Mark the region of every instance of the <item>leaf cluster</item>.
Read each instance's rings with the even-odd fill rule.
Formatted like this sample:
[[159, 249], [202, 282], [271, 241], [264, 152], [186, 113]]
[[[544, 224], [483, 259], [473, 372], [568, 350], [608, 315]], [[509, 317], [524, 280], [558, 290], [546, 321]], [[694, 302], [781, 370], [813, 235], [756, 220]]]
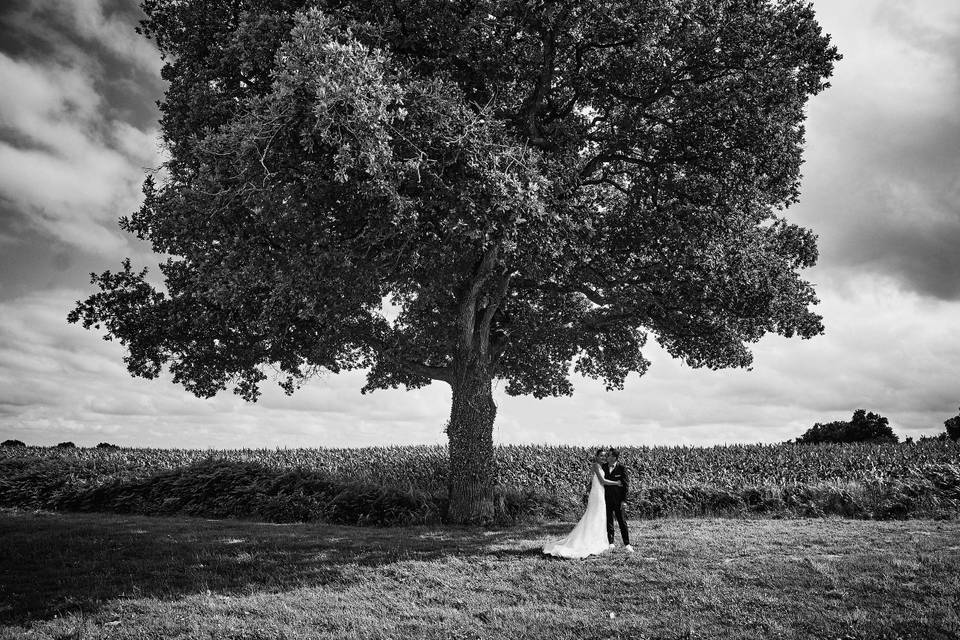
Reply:
[[91, 276], [100, 291], [77, 305], [68, 320], [105, 329], [129, 348], [128, 370], [152, 378], [165, 366], [195, 394], [208, 397], [227, 387], [253, 401], [270, 367], [287, 393], [316, 373], [367, 368], [367, 390], [443, 380], [455, 385], [465, 367], [505, 381], [508, 394], [569, 395], [572, 369], [619, 389], [629, 373], [643, 374], [649, 364], [642, 351], [649, 335], [692, 366], [750, 366], [749, 344], [770, 332], [807, 338], [823, 332], [813, 287], [798, 274], [817, 260], [815, 235], [783, 218], [783, 210], [798, 199], [805, 101], [825, 88], [838, 55], [807, 4], [796, 0], [538, 2], [513, 0], [396, 0], [392, 2], [268, 0], [144, 0], [141, 33], [154, 39], [167, 60], [161, 126], [170, 158], [161, 172], [145, 179], [143, 206], [120, 225], [169, 257], [160, 268], [166, 290], [156, 289], [126, 261], [123, 271]]
[[952, 440], [956, 441], [960, 440], [960, 414], [957, 415], [948, 419], [944, 422], [946, 435]]

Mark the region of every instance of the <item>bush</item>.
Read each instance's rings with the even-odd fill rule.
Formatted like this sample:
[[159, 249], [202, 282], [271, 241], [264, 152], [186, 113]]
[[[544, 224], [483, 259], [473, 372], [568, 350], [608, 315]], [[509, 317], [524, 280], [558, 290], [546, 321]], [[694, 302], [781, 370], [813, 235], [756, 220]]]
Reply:
[[742, 496], [744, 503], [749, 511], [760, 514], [777, 514], [785, 512], [787, 508], [786, 504], [783, 499], [781, 492], [778, 488], [768, 487], [750, 487], [743, 491]]
[[424, 496], [412, 491], [374, 485], [356, 483], [342, 487], [323, 508], [322, 519], [328, 522], [359, 525], [369, 525], [384, 526], [420, 524], [439, 521], [439, 516], [434, 505]]
[[859, 483], [848, 483], [844, 485], [829, 485], [825, 487], [821, 496], [818, 501], [821, 510], [826, 514], [838, 515], [843, 517], [858, 518], [869, 517], [870, 512], [867, 506], [867, 498], [864, 486]]
[[101, 442], [96, 445], [96, 449], [116, 450], [120, 449], [120, 447], [111, 443]]
[[[320, 521], [338, 524], [387, 526], [421, 524], [439, 521], [439, 513], [429, 497], [417, 491], [360, 483], [337, 482], [317, 472], [305, 470], [280, 471], [254, 463], [240, 463], [210, 460], [190, 466], [161, 472], [145, 478], [116, 479], [98, 486], [55, 486], [51, 478], [35, 478], [47, 488], [31, 502], [37, 506], [62, 510], [167, 515], [178, 514], [219, 518], [256, 518], [274, 522]], [[0, 495], [6, 502], [10, 497]]]
[[947, 464], [941, 464], [928, 466], [924, 472], [924, 478], [930, 482], [936, 489], [950, 499], [960, 500], [960, 466]]
[[579, 496], [564, 492], [549, 492], [539, 487], [517, 487], [513, 485], [497, 486], [494, 492], [495, 511], [494, 516], [495, 521], [502, 524], [512, 524], [531, 521], [578, 519], [582, 514], [584, 506]]
[[2, 442], [0, 446], [7, 447], [26, 447], [25, 443], [19, 440], [8, 439]]
[[946, 434], [951, 440], [956, 441], [960, 440], [960, 413], [957, 416], [950, 418], [944, 422], [946, 430]]
[[65, 449], [66, 448], [76, 448], [76, 446], [73, 442], [67, 441], [65, 441], [57, 444], [57, 448]]
[[17, 507], [32, 509], [56, 509], [51, 499], [71, 483], [70, 475], [64, 472], [64, 467], [53, 460], [44, 460], [28, 457], [0, 459], [0, 506]]
[[881, 443], [897, 443], [899, 439], [889, 426], [887, 418], [871, 412], [867, 413], [864, 409], [859, 409], [854, 412], [851, 422], [837, 421], [825, 424], [818, 423], [797, 439], [797, 443], [804, 444], [823, 443], [827, 442], [838, 443], [868, 442]]
[[662, 505], [645, 498], [642, 498], [638, 500], [630, 502], [629, 515], [644, 518], [657, 518], [665, 515], [664, 510]]
[[895, 482], [883, 488], [880, 498], [873, 514], [874, 518], [880, 520], [901, 520], [909, 518], [916, 510], [919, 494], [918, 487], [914, 484], [906, 482]]
[[744, 499], [738, 492], [709, 486], [691, 487], [689, 498], [692, 507], [691, 512], [697, 515], [720, 515], [735, 516], [746, 511], [746, 505]]

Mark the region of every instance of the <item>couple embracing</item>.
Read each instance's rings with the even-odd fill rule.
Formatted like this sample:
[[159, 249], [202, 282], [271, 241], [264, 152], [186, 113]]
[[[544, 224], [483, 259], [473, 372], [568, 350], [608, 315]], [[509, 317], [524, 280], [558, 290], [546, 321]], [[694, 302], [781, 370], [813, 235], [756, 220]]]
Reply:
[[633, 552], [626, 523], [622, 511], [622, 504], [626, 497], [628, 486], [628, 480], [625, 467], [619, 462], [619, 453], [615, 448], [608, 451], [598, 448], [592, 465], [591, 486], [586, 511], [569, 535], [564, 539], [544, 545], [543, 552], [550, 555], [567, 558], [583, 558], [601, 553], [613, 547], [614, 534], [613, 519], [617, 520], [626, 552]]

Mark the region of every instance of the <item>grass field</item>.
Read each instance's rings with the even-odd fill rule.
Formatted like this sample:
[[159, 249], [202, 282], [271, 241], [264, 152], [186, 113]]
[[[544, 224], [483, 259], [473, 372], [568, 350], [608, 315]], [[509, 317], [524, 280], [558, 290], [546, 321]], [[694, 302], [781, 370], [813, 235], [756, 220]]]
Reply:
[[543, 557], [539, 549], [547, 540], [564, 536], [570, 524], [552, 524], [486, 531], [445, 527], [357, 528], [305, 523], [281, 525], [239, 521], [4, 510], [0, 522], [0, 638], [222, 638], [226, 639], [321, 638], [560, 638], [725, 638], [934, 639], [960, 637], [960, 522], [924, 521], [665, 519], [630, 523], [637, 552], [631, 555], [621, 549], [579, 562]]

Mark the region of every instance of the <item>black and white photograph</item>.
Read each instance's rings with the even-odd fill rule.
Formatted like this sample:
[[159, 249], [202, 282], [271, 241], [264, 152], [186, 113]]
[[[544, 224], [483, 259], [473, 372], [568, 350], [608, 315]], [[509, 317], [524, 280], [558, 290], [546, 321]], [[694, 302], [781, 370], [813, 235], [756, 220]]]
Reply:
[[960, 3], [952, 0], [3, 0], [0, 4], [0, 640], [767, 640], [960, 640]]

